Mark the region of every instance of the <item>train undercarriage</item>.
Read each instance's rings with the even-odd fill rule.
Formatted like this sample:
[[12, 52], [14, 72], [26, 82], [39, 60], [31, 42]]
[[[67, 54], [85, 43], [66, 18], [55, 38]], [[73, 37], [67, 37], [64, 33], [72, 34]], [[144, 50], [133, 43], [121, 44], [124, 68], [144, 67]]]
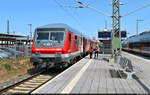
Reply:
[[40, 69], [44, 68], [49, 69], [54, 67], [58, 68], [56, 67], [61, 68], [66, 68], [70, 65], [74, 64], [75, 63], [82, 58], [88, 54], [89, 53], [85, 54], [80, 55], [82, 54], [75, 56], [62, 57], [61, 55], [57, 55], [54, 57], [41, 57], [34, 55], [30, 58], [30, 62], [32, 63], [35, 68]]

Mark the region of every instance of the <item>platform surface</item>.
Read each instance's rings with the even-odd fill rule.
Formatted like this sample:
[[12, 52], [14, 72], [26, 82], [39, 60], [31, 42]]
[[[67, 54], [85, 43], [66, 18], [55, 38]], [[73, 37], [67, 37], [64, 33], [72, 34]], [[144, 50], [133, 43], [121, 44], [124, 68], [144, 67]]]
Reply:
[[100, 54], [98, 59], [90, 59], [89, 56], [86, 57], [81, 60], [63, 72], [39, 88], [32, 92], [34, 93], [31, 94], [54, 93], [133, 93], [144, 94], [149, 93], [150, 95], [150, 68], [150, 60], [141, 58], [128, 53], [123, 52], [123, 56], [129, 57], [133, 62], [133, 64], [135, 71], [135, 75], [138, 77], [135, 79], [127, 79], [118, 77], [117, 73], [115, 71], [116, 69], [120, 69], [121, 67], [117, 64], [113, 63], [112, 61], [108, 62], [103, 57], [106, 55], [102, 55]]

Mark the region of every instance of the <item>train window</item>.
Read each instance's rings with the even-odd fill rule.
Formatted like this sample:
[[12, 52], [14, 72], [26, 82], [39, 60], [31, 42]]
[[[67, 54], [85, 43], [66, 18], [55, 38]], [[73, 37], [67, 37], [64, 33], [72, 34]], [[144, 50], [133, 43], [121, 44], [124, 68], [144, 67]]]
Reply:
[[71, 32], [69, 35], [69, 42], [71, 42]]
[[50, 40], [55, 41], [63, 41], [64, 36], [64, 32], [50, 32]]
[[146, 42], [142, 43], [144, 47], [150, 47], [150, 43]]
[[77, 47], [77, 36], [75, 34], [75, 44]]
[[37, 31], [65, 31], [65, 28], [39, 28], [41, 29], [37, 29]]
[[37, 33], [37, 40], [48, 40], [49, 38], [49, 33]]

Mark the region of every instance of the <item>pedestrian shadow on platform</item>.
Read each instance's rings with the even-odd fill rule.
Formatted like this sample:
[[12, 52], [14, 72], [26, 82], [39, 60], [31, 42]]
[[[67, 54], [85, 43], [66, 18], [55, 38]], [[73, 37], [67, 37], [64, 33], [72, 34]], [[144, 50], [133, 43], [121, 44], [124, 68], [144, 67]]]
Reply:
[[92, 59], [102, 61], [109, 62], [109, 58], [105, 58], [99, 57], [101, 58], [97, 58], [91, 57], [93, 58], [88, 57], [84, 57], [84, 59]]
[[95, 58], [95, 60], [103, 61], [108, 62], [109, 62], [109, 59], [107, 58]]

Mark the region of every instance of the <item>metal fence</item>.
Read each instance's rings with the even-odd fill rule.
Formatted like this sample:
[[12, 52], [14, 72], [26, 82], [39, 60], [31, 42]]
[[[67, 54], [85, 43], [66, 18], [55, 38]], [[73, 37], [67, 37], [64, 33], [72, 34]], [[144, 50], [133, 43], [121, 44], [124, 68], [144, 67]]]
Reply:
[[7, 46], [1, 46], [0, 49], [0, 59], [1, 59], [15, 58], [16, 60], [16, 58], [25, 57], [31, 56], [31, 50], [32, 46], [30, 45], [19, 45], [13, 44], [15, 45]]

